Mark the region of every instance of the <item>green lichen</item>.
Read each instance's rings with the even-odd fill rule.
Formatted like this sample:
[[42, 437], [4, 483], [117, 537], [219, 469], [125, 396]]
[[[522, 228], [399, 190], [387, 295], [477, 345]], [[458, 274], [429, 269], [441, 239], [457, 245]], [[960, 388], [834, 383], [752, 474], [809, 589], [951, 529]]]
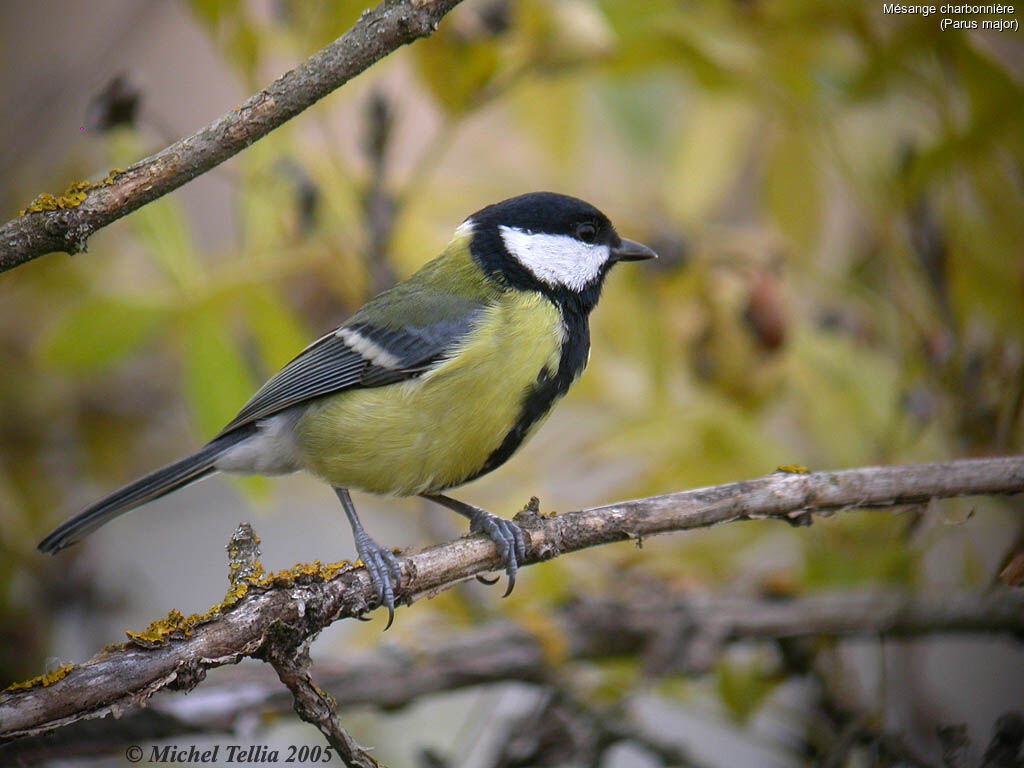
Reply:
[[70, 663], [55, 670], [25, 681], [12, 684], [3, 690], [2, 693], [8, 693], [23, 690], [27, 690], [39, 687], [47, 687], [65, 678], [76, 666]]

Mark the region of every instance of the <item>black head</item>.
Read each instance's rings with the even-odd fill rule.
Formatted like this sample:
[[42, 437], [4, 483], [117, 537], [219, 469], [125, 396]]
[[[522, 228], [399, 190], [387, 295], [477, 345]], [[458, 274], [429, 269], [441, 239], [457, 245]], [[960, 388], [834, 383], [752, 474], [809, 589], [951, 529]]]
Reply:
[[539, 192], [518, 196], [487, 207], [470, 216], [461, 226], [472, 231], [471, 252], [478, 262], [491, 276], [512, 288], [542, 291], [557, 300], [568, 301], [588, 311], [596, 304], [604, 278], [610, 268], [619, 261], [637, 260], [656, 257], [654, 252], [639, 243], [622, 239], [604, 214], [588, 203], [573, 197], [547, 192]]

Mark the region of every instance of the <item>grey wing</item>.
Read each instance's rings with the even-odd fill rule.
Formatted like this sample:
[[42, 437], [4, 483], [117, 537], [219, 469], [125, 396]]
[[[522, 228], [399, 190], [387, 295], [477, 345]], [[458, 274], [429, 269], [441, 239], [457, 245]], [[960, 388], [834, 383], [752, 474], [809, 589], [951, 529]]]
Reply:
[[350, 388], [381, 386], [420, 375], [445, 356], [474, 327], [482, 308], [478, 307], [456, 319], [446, 319], [424, 327], [395, 329], [376, 326], [367, 322], [351, 322], [318, 339], [263, 385], [230, 423], [221, 431], [221, 435], [305, 401]]

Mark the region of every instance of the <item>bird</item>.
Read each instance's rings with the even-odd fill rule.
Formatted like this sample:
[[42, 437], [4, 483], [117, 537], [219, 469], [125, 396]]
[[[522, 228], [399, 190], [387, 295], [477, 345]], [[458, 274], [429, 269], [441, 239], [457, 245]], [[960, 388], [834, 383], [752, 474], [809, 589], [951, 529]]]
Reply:
[[55, 554], [120, 515], [217, 472], [276, 475], [304, 470], [333, 487], [351, 527], [358, 556], [367, 570], [379, 605], [389, 608], [388, 628], [394, 618], [394, 589], [401, 584], [400, 564], [395, 554], [372, 539], [360, 522], [349, 489], [390, 496], [421, 496], [468, 518], [471, 530], [493, 539], [509, 583], [505, 595], [511, 594], [526, 548], [522, 529], [514, 522], [442, 493], [497, 469], [521, 447], [584, 371], [590, 356], [589, 316], [598, 302], [606, 276], [616, 263], [657, 258], [648, 246], [620, 237], [606, 215], [584, 200], [553, 192], [532, 192], [486, 206], [461, 222], [444, 251], [408, 278], [373, 298], [340, 326], [317, 339], [263, 385], [219, 434], [196, 452], [118, 489], [60, 525], [37, 546], [41, 552]]

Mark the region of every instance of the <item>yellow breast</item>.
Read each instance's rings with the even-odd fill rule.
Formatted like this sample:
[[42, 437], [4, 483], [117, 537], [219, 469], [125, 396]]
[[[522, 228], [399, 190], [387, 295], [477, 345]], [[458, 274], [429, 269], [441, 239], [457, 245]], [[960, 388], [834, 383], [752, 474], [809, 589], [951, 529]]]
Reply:
[[381, 494], [411, 495], [436, 491], [459, 484], [476, 475], [519, 418], [525, 397], [545, 370], [552, 376], [557, 369], [565, 331], [558, 308], [538, 293], [510, 292], [486, 310], [482, 320], [459, 348], [435, 368], [420, 377], [383, 387], [343, 391], [311, 404], [297, 425], [298, 440], [309, 471], [337, 487], [354, 488]]

